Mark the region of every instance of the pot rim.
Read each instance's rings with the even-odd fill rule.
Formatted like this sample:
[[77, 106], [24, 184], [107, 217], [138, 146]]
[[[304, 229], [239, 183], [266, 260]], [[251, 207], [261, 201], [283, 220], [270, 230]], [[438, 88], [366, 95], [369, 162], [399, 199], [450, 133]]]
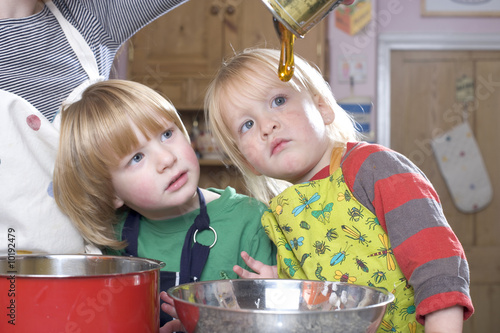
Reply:
[[[0, 278], [10, 277], [21, 278], [97, 278], [109, 276], [120, 276], [157, 271], [166, 266], [164, 262], [155, 259], [126, 256], [105, 255], [95, 254], [23, 254], [21, 255], [16, 255], [0, 256]], [[93, 274], [93, 272], [79, 272], [71, 274], [65, 273], [48, 274], [26, 273], [19, 272], [19, 267], [23, 260], [33, 261], [38, 260], [47, 260], [51, 263], [61, 267], [65, 265], [62, 270], [70, 270], [77, 263], [83, 265], [88, 262], [94, 264], [104, 263], [106, 259], [111, 263], [112, 261], [119, 262], [128, 262], [134, 265], [145, 265], [139, 269], [125, 272], [106, 272]], [[81, 271], [83, 266], [78, 266], [78, 270]]]

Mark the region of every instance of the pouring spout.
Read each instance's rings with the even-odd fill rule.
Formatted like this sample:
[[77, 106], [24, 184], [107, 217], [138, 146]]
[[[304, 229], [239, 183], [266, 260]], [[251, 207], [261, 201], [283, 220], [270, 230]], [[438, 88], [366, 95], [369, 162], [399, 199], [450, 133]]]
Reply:
[[275, 28], [277, 24], [276, 21], [279, 21], [298, 38], [303, 38], [306, 33], [311, 29], [333, 10], [342, 4], [349, 4], [353, 2], [353, 0], [310, 0], [306, 1], [300, 0], [261, 0], [271, 12], [274, 18]]
[[282, 36], [280, 27], [280, 23], [277, 18], [273, 16], [273, 22], [274, 28], [277, 34], [279, 39], [281, 40]]

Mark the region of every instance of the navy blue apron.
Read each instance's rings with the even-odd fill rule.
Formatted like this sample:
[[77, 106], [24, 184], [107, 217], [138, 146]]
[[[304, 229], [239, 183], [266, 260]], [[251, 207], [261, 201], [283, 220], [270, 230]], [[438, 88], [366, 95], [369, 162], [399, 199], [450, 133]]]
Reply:
[[[194, 241], [196, 233], [210, 228], [210, 220], [207, 211], [205, 199], [198, 187], [197, 192], [199, 197], [200, 211], [194, 222], [186, 234], [181, 256], [180, 272], [160, 271], [160, 290], [166, 291], [171, 287], [175, 286], [177, 281], [177, 276], [179, 273], [179, 284], [194, 282], [199, 280], [209, 254], [210, 249], [215, 243], [209, 246], [203, 245]], [[128, 215], [122, 231], [122, 239], [127, 241], [128, 245], [125, 249], [125, 255], [137, 257], [139, 227], [141, 215], [135, 211], [131, 210]], [[162, 326], [173, 318], [161, 310], [160, 312], [160, 325]]]

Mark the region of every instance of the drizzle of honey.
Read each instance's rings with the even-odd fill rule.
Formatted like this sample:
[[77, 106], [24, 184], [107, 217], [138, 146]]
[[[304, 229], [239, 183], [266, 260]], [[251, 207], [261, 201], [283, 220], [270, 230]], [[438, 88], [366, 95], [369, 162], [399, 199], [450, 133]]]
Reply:
[[278, 70], [278, 75], [281, 81], [286, 82], [290, 80], [293, 76], [294, 72], [294, 57], [293, 48], [296, 36], [285, 27], [285, 26], [278, 22], [277, 28], [281, 43], [281, 52]]

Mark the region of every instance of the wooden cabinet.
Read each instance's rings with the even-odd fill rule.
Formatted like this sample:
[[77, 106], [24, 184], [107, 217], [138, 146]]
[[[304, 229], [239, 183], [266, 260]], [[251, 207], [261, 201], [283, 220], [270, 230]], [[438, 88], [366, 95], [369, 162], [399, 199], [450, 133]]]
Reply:
[[[250, 47], [260, 47], [279, 48], [279, 41], [274, 28], [271, 14], [260, 0], [192, 0], [165, 15], [141, 30], [131, 40], [128, 47], [129, 58], [128, 69], [128, 78], [145, 84], [167, 96], [179, 111], [189, 129], [194, 117], [199, 117], [199, 124], [203, 125], [203, 101], [206, 88], [223, 59], [240, 50]], [[318, 66], [323, 72], [327, 74], [326, 20], [308, 33], [304, 39], [296, 40], [295, 51]], [[239, 177], [234, 177], [233, 173], [227, 173], [228, 177], [219, 175], [220, 180], [211, 185], [227, 186], [226, 180], [236, 178], [239, 182]], [[212, 165], [205, 167], [206, 161], [202, 161], [202, 173], [209, 169], [217, 169]], [[220, 167], [222, 173], [228, 170], [224, 167]]]

